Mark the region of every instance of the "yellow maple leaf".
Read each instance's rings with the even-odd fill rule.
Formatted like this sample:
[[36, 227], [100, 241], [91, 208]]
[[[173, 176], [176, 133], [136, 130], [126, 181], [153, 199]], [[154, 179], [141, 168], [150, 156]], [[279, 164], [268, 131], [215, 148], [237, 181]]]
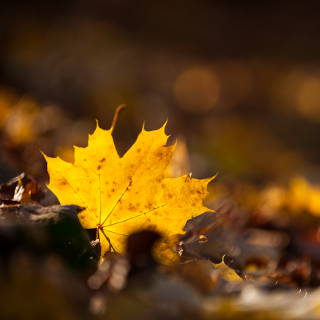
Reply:
[[101, 247], [101, 256], [112, 250], [122, 253], [127, 236], [131, 233], [140, 229], [153, 229], [158, 231], [166, 237], [181, 233], [187, 220], [206, 211], [214, 211], [204, 206], [203, 201], [207, 194], [207, 184], [214, 178], [202, 179], [195, 179], [188, 174], [175, 178], [165, 176], [176, 145], [166, 145], [169, 136], [165, 134], [165, 123], [159, 130], [147, 131], [143, 128], [136, 141], [121, 158], [116, 150], [112, 134], [113, 128], [107, 130], [101, 129], [98, 124], [93, 134], [89, 135], [88, 146], [84, 148], [74, 146], [74, 163], [67, 162], [58, 157], [54, 158], [44, 155], [50, 179], [48, 187], [58, 198], [61, 204], [78, 204], [86, 209], [78, 215], [83, 228], [91, 229], [96, 228]]

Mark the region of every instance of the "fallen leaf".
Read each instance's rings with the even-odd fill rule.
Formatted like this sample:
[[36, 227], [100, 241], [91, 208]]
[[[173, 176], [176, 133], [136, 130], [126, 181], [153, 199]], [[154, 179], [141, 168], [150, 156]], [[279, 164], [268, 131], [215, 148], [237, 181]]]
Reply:
[[83, 228], [97, 229], [97, 236], [100, 241], [102, 258], [107, 251], [124, 252], [126, 238], [129, 234], [142, 229], [152, 229], [158, 231], [166, 238], [183, 232], [183, 228], [187, 220], [207, 211], [214, 211], [204, 206], [203, 201], [207, 194], [207, 185], [214, 178], [200, 179], [192, 178], [190, 173], [176, 178], [166, 177], [167, 168], [172, 158], [176, 145], [166, 145], [169, 136], [165, 134], [165, 124], [159, 130], [147, 131], [143, 128], [136, 141], [121, 158], [116, 149], [112, 135], [113, 128], [106, 130], [100, 128], [98, 123], [95, 132], [89, 136], [88, 146], [84, 148], [74, 146], [74, 163], [67, 162], [58, 157], [54, 158], [44, 155], [47, 162], [48, 171], [50, 178], [49, 188], [58, 198], [61, 204], [74, 204], [87, 208], [78, 215]]
[[33, 203], [34, 204], [40, 204], [45, 206], [57, 204], [57, 200], [52, 193], [44, 186], [37, 183], [35, 179], [29, 175], [23, 172], [19, 175], [15, 177], [4, 183], [0, 184], [0, 205]]

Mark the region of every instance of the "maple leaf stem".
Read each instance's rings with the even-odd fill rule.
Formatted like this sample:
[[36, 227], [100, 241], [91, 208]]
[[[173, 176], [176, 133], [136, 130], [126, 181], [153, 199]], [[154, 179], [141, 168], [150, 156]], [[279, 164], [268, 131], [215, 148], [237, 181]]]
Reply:
[[100, 230], [108, 242], [109, 244], [109, 249], [110, 253], [112, 251], [116, 252], [116, 251], [111, 242], [109, 237], [107, 236], [102, 228], [98, 229]]
[[116, 108], [112, 121], [111, 128], [111, 133], [112, 133], [116, 125], [119, 115], [122, 110], [126, 108], [126, 105], [124, 104], [120, 105]]

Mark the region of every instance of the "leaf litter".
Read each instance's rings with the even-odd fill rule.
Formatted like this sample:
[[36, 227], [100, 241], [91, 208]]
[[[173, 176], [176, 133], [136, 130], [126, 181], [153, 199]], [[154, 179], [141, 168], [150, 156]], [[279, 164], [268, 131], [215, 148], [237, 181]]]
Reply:
[[[236, 189], [226, 185], [222, 187], [230, 192], [227, 199], [222, 199], [217, 186], [214, 197], [209, 197], [208, 206], [216, 210], [210, 210], [202, 203], [207, 195], [207, 185], [211, 179], [194, 179], [189, 174], [180, 176], [181, 170], [170, 163], [176, 145], [168, 145], [164, 127], [151, 131], [142, 130], [136, 142], [123, 157], [118, 157], [112, 137], [112, 129], [104, 130], [97, 126], [96, 131], [89, 138], [88, 148], [75, 147], [75, 162], [69, 163], [57, 158], [47, 157], [50, 177], [49, 189], [55, 193], [60, 203], [47, 188], [24, 174], [0, 185], [0, 236], [1, 242], [0, 263], [1, 272], [0, 283], [2, 290], [0, 304], [4, 318], [42, 318], [44, 309], [57, 319], [129, 319], [248, 319], [320, 319], [320, 274], [317, 206], [303, 200], [297, 190], [303, 190], [315, 204], [318, 200], [318, 189], [300, 178], [288, 186], [253, 192], [244, 185]], [[44, 306], [40, 308], [31, 302], [36, 298]], [[20, 305], [19, 309], [13, 307], [13, 298]], [[178, 177], [171, 178], [172, 171], [179, 172]], [[16, 298], [18, 291], [25, 301]], [[97, 262], [101, 253], [104, 258]], [[184, 162], [181, 167], [188, 167]]]

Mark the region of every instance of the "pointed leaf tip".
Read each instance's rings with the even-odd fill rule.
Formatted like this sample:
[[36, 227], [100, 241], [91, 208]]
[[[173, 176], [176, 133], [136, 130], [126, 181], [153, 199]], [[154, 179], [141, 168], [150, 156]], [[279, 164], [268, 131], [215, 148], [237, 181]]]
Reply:
[[99, 123], [99, 120], [97, 119], [95, 119], [96, 123], [96, 127], [94, 131], [94, 132], [100, 129], [102, 129]]
[[41, 155], [43, 156], [46, 162], [48, 162], [47, 159], [52, 159], [56, 158], [54, 157], [49, 156], [42, 151], [40, 150]]
[[161, 128], [167, 129], [166, 128], [166, 127], [168, 123], [168, 117], [163, 124]]

